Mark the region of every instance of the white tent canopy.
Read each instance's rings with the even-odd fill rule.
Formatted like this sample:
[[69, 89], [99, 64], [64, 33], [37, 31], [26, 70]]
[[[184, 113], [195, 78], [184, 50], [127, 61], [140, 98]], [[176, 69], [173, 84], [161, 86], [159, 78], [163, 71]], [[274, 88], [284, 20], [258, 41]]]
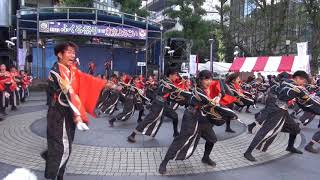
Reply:
[[[214, 62], [213, 63], [213, 72], [216, 72], [220, 74], [224, 74], [228, 72], [230, 68], [232, 63]], [[195, 75], [197, 72], [197, 66], [196, 59], [197, 59], [196, 55], [191, 55], [190, 57], [189, 70], [189, 74]], [[198, 63], [198, 69], [199, 71], [204, 70], [210, 70], [210, 62], [205, 62], [207, 63]]]

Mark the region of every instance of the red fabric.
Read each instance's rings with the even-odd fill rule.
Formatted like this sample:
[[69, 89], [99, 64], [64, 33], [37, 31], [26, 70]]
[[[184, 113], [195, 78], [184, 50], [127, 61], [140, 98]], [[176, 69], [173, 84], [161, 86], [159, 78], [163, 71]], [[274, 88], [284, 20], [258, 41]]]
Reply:
[[136, 86], [136, 87], [142, 90], [144, 89], [144, 86], [142, 82], [140, 81], [134, 85]]
[[118, 84], [118, 79], [114, 78], [112, 78], [112, 82], [115, 84]]
[[280, 63], [277, 71], [280, 72], [285, 72], [283, 71], [291, 72], [291, 69], [293, 65], [294, 61], [294, 56], [282, 56], [281, 61]]
[[9, 72], [4, 72], [3, 74], [2, 72], [0, 78], [1, 82], [8, 84], [11, 84], [12, 83], [12, 79]]
[[256, 62], [252, 70], [252, 72], [264, 71], [264, 69], [268, 61], [269, 57], [258, 57]]
[[15, 91], [17, 88], [17, 84], [14, 80], [14, 77], [17, 75], [14, 71], [13, 73], [9, 73], [9, 78], [11, 82], [11, 84], [9, 88], [11, 92]]
[[192, 82], [189, 80], [188, 79], [185, 85], [186, 89], [190, 89], [192, 86]]
[[79, 84], [78, 90], [79, 94], [79, 97], [83, 106], [87, 113], [89, 113], [91, 116], [96, 117], [95, 113], [94, 112], [99, 97], [102, 90], [105, 86], [107, 82], [107, 81], [87, 74], [82, 72], [78, 70]]
[[99, 97], [102, 89], [104, 88], [107, 81], [92, 76], [82, 72], [75, 66], [67, 67], [59, 63], [59, 69], [60, 75], [66, 85], [70, 85], [71, 87], [68, 92], [70, 96], [69, 96], [71, 103], [73, 107], [75, 117], [79, 115], [84, 123], [88, 123], [89, 121], [88, 116], [87, 118], [87, 113], [95, 117], [94, 110], [96, 106]]
[[167, 94], [163, 95], [163, 98], [167, 99], [170, 95], [170, 93], [165, 93]]
[[24, 75], [22, 79], [22, 85], [23, 89], [26, 89], [29, 84], [31, 83], [29, 77], [26, 75]]
[[[219, 80], [213, 80], [211, 84], [209, 90], [210, 88], [210, 93], [209, 97], [212, 99], [217, 96], [221, 93], [221, 85]], [[220, 99], [220, 104], [224, 106], [231, 104], [236, 101], [238, 101], [236, 100], [238, 99], [233, 96], [227, 94]]]
[[233, 103], [237, 101], [237, 98], [233, 96], [226, 94], [225, 95], [225, 96], [220, 99], [220, 104], [224, 106], [226, 106]]
[[5, 89], [5, 84], [4, 83], [0, 81], [0, 90], [2, 93]]
[[212, 99], [219, 95], [220, 92], [221, 94], [221, 88], [219, 80], [212, 80], [212, 82], [209, 87], [209, 91], [210, 91], [208, 95], [211, 99]]
[[176, 80], [173, 84], [177, 87], [183, 90], [187, 89], [186, 88], [185, 85], [181, 79], [177, 79], [179, 80]]
[[128, 84], [130, 82], [131, 78], [129, 75], [124, 75], [123, 79], [123, 83]]
[[229, 70], [230, 71], [239, 72], [241, 68], [244, 63], [246, 58], [244, 57], [237, 57], [239, 58], [235, 58]]
[[242, 88], [241, 88], [240, 84], [233, 84], [235, 88], [237, 91], [238, 92], [242, 94], [243, 92]]
[[295, 103], [295, 99], [291, 99], [293, 100], [288, 101], [288, 106], [293, 106]]
[[139, 77], [139, 81], [140, 79], [143, 83], [144, 80], [144, 76], [142, 75], [141, 75]]

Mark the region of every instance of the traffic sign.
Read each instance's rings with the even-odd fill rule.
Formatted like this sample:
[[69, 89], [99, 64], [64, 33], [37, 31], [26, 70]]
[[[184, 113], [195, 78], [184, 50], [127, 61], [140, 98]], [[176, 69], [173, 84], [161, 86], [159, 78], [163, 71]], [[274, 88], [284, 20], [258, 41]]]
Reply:
[[137, 66], [146, 66], [146, 62], [137, 62]]

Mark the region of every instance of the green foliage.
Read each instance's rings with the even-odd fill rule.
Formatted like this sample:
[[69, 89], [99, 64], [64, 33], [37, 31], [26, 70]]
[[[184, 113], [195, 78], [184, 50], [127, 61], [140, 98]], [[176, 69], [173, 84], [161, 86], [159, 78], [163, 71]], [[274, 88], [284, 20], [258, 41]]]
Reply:
[[170, 31], [165, 33], [166, 38], [173, 38], [171, 37], [178, 38], [184, 38], [184, 33], [181, 31]]
[[143, 17], [147, 17], [149, 14], [147, 10], [145, 9], [140, 9], [142, 2], [141, 0], [114, 0], [113, 2], [117, 5], [119, 6], [120, 4], [121, 8], [120, 10], [125, 13], [132, 14], [137, 14], [139, 16]]
[[310, 22], [311, 32], [311, 40], [309, 44], [309, 48], [311, 51], [311, 73], [314, 75], [319, 73], [319, 68], [320, 48], [320, 1], [318, 0], [303, 0], [304, 6], [306, 10], [309, 24]]
[[92, 7], [93, 1], [94, 0], [63, 0], [61, 1], [63, 5], [67, 6], [80, 7]]
[[217, 10], [220, 17], [220, 20], [217, 27], [214, 32], [217, 43], [217, 57], [219, 61], [232, 62], [233, 62], [233, 57], [234, 45], [232, 37], [230, 30], [230, 27], [225, 25], [229, 20], [230, 18], [230, 7], [227, 3], [227, 0], [219, 0], [220, 4], [215, 6], [216, 11]]
[[[196, 54], [200, 56], [200, 60], [208, 59], [210, 55], [210, 46], [209, 39], [212, 38], [213, 32], [212, 34], [213, 23], [203, 20], [202, 17], [206, 13], [202, 6], [205, 0], [199, 0], [195, 1], [191, 0], [168, 0], [167, 4], [169, 8], [165, 13], [170, 17], [178, 20], [181, 25], [183, 26], [183, 30], [179, 32], [180, 31], [175, 31], [166, 33], [166, 37], [182, 37], [188, 39], [192, 41], [192, 45], [191, 52], [192, 54]], [[181, 8], [177, 9], [171, 8], [175, 6], [179, 6]]]

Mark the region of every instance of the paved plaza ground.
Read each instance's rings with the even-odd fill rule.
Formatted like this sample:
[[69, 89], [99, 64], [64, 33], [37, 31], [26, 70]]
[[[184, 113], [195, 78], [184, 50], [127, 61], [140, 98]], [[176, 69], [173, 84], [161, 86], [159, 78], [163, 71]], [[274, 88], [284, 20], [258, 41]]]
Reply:
[[[72, 155], [67, 167], [67, 173], [64, 179], [81, 180], [87, 179], [92, 180], [121, 180], [125, 179], [136, 180], [156, 180], [165, 179], [176, 180], [181, 179], [186, 180], [198, 178], [205, 179], [226, 179], [230, 180], [251, 179], [268, 180], [272, 179], [287, 180], [320, 180], [320, 154], [312, 154], [305, 151], [303, 155], [293, 155], [285, 151], [288, 138], [288, 134], [280, 133], [275, 141], [266, 153], [255, 151], [254, 154], [258, 161], [254, 163], [250, 162], [243, 158], [243, 154], [254, 136], [247, 133], [245, 125], [253, 121], [253, 114], [239, 113], [240, 118], [245, 124], [238, 122], [233, 122], [232, 127], [238, 133], [232, 134], [224, 132], [225, 126], [213, 127], [219, 140], [214, 147], [211, 157], [218, 164], [215, 168], [202, 164], [201, 159], [204, 149], [204, 141], [201, 141], [192, 157], [184, 161], [170, 161], [167, 168], [168, 175], [158, 175], [158, 167], [166, 152], [167, 148], [172, 141], [172, 124], [170, 120], [166, 119], [155, 138], [138, 135], [136, 144], [127, 143], [126, 138], [136, 126], [137, 113], [129, 121], [116, 123], [114, 128], [110, 128], [107, 121], [111, 116], [106, 116], [91, 120], [90, 131], [84, 132], [77, 131], [74, 143]], [[8, 117], [0, 123], [0, 175], [1, 179], [18, 167], [25, 167], [35, 172], [39, 180], [43, 179], [44, 162], [39, 155], [46, 147], [46, 116], [45, 93], [39, 92], [33, 92], [25, 104], [20, 105], [18, 111], [13, 112], [9, 111]], [[305, 127], [296, 142], [296, 146], [303, 148], [305, 144], [317, 130], [318, 117], [314, 122]], [[177, 110], [181, 122], [183, 108]], [[260, 111], [254, 108], [253, 112]]]

